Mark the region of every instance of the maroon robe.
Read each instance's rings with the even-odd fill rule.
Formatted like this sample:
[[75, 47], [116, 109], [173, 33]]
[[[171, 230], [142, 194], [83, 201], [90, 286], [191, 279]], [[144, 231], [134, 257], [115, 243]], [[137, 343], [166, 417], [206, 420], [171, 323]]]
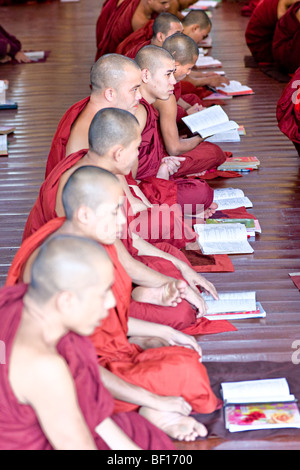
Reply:
[[300, 1], [298, 1], [288, 9], [288, 10], [277, 22], [273, 40], [273, 44], [272, 51], [274, 60], [280, 69], [292, 74], [300, 67], [300, 23], [296, 17], [296, 14], [300, 7]]
[[[116, 49], [116, 53], [127, 56], [134, 59], [136, 54], [140, 48], [151, 43], [151, 40], [153, 36], [153, 24], [154, 20], [150, 20], [146, 25], [133, 32], [127, 37], [118, 45]], [[133, 51], [137, 51], [134, 54]]]
[[[216, 145], [205, 142], [203, 142], [194, 150], [181, 155], [187, 159], [182, 163], [175, 177], [171, 179], [177, 183], [177, 202], [184, 208], [184, 204], [190, 204], [194, 212], [197, 204], [203, 204], [205, 209], [209, 207], [213, 200], [213, 191], [206, 182], [200, 179], [186, 179], [181, 177], [194, 173], [217, 167], [226, 160], [226, 156], [222, 150]], [[139, 165], [137, 175], [137, 180], [142, 180], [156, 175], [161, 164], [162, 158], [167, 155], [158, 126], [158, 122], [159, 112], [143, 98], [140, 103], [145, 107], [147, 114], [147, 119], [146, 124], [142, 133], [142, 141], [139, 150]]]
[[107, 0], [104, 4], [97, 22], [96, 29], [96, 39], [97, 47], [96, 60], [106, 53], [115, 53], [118, 45], [133, 32], [132, 23], [132, 18], [141, 0], [124, 0], [118, 5], [118, 0]]
[[[99, 450], [109, 450], [108, 446], [95, 431], [96, 426], [109, 417], [139, 446], [143, 449], [175, 449], [168, 437], [136, 412], [113, 414], [114, 406], [114, 399], [101, 382], [95, 348], [89, 339], [70, 332], [61, 339], [57, 346], [58, 353], [65, 359], [73, 378], [80, 408], [89, 429]], [[34, 409], [29, 405], [20, 404], [14, 394], [9, 382], [9, 368], [11, 351], [21, 318], [23, 306], [23, 297], [28, 289], [24, 283], [13, 287], [2, 288], [0, 292], [0, 307], [2, 319], [0, 329], [0, 340], [4, 342], [6, 354], [6, 363], [0, 366], [0, 379], [1, 383], [0, 392], [0, 450], [53, 450], [52, 446], [41, 427]]]
[[273, 38], [278, 18], [277, 15], [278, 0], [263, 0], [257, 5], [252, 14], [246, 29], [245, 37], [247, 45], [256, 61], [262, 64], [268, 64], [273, 63], [272, 46]]
[[85, 107], [89, 101], [91, 97], [86, 97], [73, 105], [67, 110], [61, 119], [58, 125], [57, 130], [53, 138], [50, 151], [48, 157], [46, 168], [45, 177], [47, 177], [53, 169], [59, 162], [65, 158], [66, 150], [66, 146], [68, 142], [70, 135], [72, 126], [75, 121], [81, 112]]
[[300, 157], [300, 66], [288, 85], [285, 87], [279, 100], [277, 106], [276, 114], [279, 128], [283, 134], [285, 134], [294, 144]]
[[[20, 51], [22, 47], [21, 42], [14, 36], [10, 34], [0, 25], [0, 57], [4, 57], [4, 56], [8, 55], [12, 58], [14, 58], [16, 54], [16, 53]], [[10, 46], [10, 50], [8, 53], [7, 50], [8, 44]]]

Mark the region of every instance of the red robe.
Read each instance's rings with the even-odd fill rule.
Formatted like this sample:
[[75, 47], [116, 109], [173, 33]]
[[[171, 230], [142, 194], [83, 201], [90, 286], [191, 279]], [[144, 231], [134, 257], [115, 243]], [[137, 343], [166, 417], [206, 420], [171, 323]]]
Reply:
[[258, 63], [265, 64], [274, 63], [272, 52], [272, 43], [278, 17], [277, 14], [278, 0], [264, 0], [257, 5], [252, 14], [246, 29], [245, 37], [247, 45], [251, 52], [253, 57]]
[[66, 146], [68, 142], [70, 135], [72, 126], [75, 121], [90, 99], [90, 96], [81, 100], [70, 107], [66, 112], [61, 119], [59, 123], [55, 134], [52, 141], [51, 147], [46, 166], [46, 170], [45, 177], [47, 177], [53, 169], [61, 160], [65, 158], [66, 150]]
[[277, 107], [276, 114], [279, 128], [283, 134], [285, 134], [294, 144], [300, 157], [300, 67], [299, 67], [291, 80], [284, 90], [278, 102]]
[[300, 23], [296, 17], [296, 14], [300, 7], [300, 1], [298, 1], [288, 9], [288, 10], [277, 22], [273, 40], [273, 44], [272, 51], [274, 60], [280, 69], [292, 74], [300, 67]]
[[[128, 382], [144, 387], [155, 393], [165, 395], [184, 396], [192, 405], [195, 411], [207, 413], [214, 410], [217, 405], [217, 401], [210, 388], [205, 367], [198, 362], [198, 356], [194, 351], [181, 347], [164, 347], [143, 351], [139, 346], [129, 343], [127, 337], [127, 326], [129, 311], [132, 307], [131, 296], [131, 280], [117, 258], [117, 254], [113, 246], [104, 246], [108, 253], [114, 265], [114, 277], [115, 281], [112, 289], [117, 303], [116, 308], [110, 310], [110, 314], [95, 331], [91, 338], [96, 348], [100, 364]], [[20, 281], [20, 276], [29, 257], [43, 242], [48, 236], [56, 231], [64, 222], [64, 218], [58, 218], [51, 221], [23, 243], [18, 251], [9, 271], [6, 286], [11, 286]], [[116, 400], [116, 411], [125, 411], [136, 409], [137, 405]], [[208, 322], [222, 325], [220, 331], [230, 323], [224, 321]], [[193, 376], [193, 380], [188, 379]]]
[[241, 15], [244, 16], [248, 17], [251, 16], [254, 10], [260, 1], [263, 1], [261, 0], [249, 0], [246, 5], [244, 5], [241, 9]]
[[150, 44], [151, 40], [153, 36], [153, 24], [154, 20], [150, 20], [146, 25], [133, 32], [128, 36], [118, 45], [116, 49], [116, 53], [127, 56], [134, 59], [136, 54], [140, 48], [146, 45]]
[[[222, 150], [216, 145], [205, 142], [203, 142], [194, 150], [181, 155], [187, 159], [182, 162], [180, 168], [172, 180], [176, 182], [177, 188], [177, 202], [184, 208], [184, 204], [190, 204], [194, 211], [196, 208], [196, 204], [203, 204], [205, 209], [209, 207], [213, 200], [213, 191], [205, 181], [198, 179], [184, 179], [182, 176], [218, 167], [226, 160], [226, 156]], [[167, 155], [158, 126], [158, 122], [159, 112], [145, 100], [140, 100], [147, 112], [147, 120], [142, 135], [142, 141], [139, 150], [139, 166], [136, 178], [142, 180], [156, 175], [161, 164], [161, 159]]]
[[119, 0], [107, 0], [102, 9], [96, 25], [96, 43], [97, 47], [96, 60], [106, 53], [115, 53], [118, 45], [133, 32], [132, 23], [132, 18], [141, 0], [123, 0], [121, 4], [117, 6]]
[[[133, 412], [114, 415], [114, 399], [101, 382], [95, 350], [89, 339], [70, 332], [61, 339], [57, 346], [58, 353], [66, 360], [74, 381], [79, 405], [88, 427], [99, 450], [109, 450], [108, 445], [95, 433], [95, 427], [105, 419], [109, 417], [138, 445], [143, 449], [175, 449], [168, 436], [144, 419], [137, 413]], [[14, 287], [3, 288], [0, 292], [0, 307], [3, 319], [0, 328], [0, 340], [4, 342], [6, 350], [6, 363], [0, 366], [0, 379], [1, 383], [0, 392], [0, 450], [53, 450], [52, 446], [41, 428], [36, 414], [31, 406], [20, 404], [12, 391], [9, 380], [9, 368], [11, 351], [21, 318], [23, 306], [23, 297], [27, 289], [27, 285], [21, 284]]]

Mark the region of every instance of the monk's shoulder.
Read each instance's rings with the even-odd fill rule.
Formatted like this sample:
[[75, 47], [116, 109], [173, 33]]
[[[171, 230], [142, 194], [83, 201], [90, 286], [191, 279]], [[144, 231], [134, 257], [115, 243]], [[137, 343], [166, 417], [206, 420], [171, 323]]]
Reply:
[[137, 119], [142, 130], [144, 129], [147, 121], [147, 111], [145, 107], [142, 103], [139, 103], [139, 104], [136, 111], [135, 116]]

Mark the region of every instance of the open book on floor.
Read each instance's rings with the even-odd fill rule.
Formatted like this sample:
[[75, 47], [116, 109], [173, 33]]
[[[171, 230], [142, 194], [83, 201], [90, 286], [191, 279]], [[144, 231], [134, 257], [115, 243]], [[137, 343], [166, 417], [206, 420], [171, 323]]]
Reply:
[[249, 198], [245, 196], [244, 192], [240, 189], [236, 188], [221, 188], [214, 190], [214, 202], [218, 204], [218, 210], [234, 209], [240, 207], [244, 207], [249, 208], [253, 207], [253, 205]]
[[222, 224], [218, 225], [210, 224], [195, 224], [194, 229], [198, 236], [198, 240], [197, 241], [204, 255], [227, 254], [250, 254], [254, 251], [248, 241], [248, 233], [245, 225], [238, 223], [233, 223], [231, 224]]
[[247, 232], [248, 236], [255, 236], [256, 233], [261, 233], [261, 227], [258, 220], [256, 219], [239, 219], [221, 218], [215, 219], [211, 218], [206, 220], [206, 224], [212, 225], [229, 224], [241, 223], [241, 224], [245, 225]]
[[6, 156], [8, 155], [8, 151], [7, 136], [5, 133], [4, 135], [0, 135], [0, 156]]
[[225, 426], [231, 432], [266, 429], [295, 428], [300, 428], [300, 415], [295, 396], [291, 394], [287, 380], [284, 378], [275, 378], [250, 381], [233, 382], [221, 383], [221, 393], [223, 397]]
[[222, 63], [221, 61], [210, 56], [205, 56], [201, 54], [199, 54], [198, 58], [195, 64], [195, 67], [198, 68], [217, 68], [222, 67]]
[[181, 118], [191, 131], [193, 133], [199, 133], [202, 138], [204, 138], [223, 132], [229, 131], [233, 129], [238, 129], [239, 125], [234, 121], [230, 121], [227, 115], [224, 111], [220, 105], [215, 105], [210, 107], [193, 114]]
[[4, 126], [0, 125], [0, 134], [8, 134], [12, 133], [16, 130], [15, 126]]
[[254, 94], [254, 91], [249, 87], [241, 84], [240, 82], [232, 80], [233, 81], [230, 81], [228, 85], [224, 85], [216, 87], [216, 90], [221, 93], [227, 95], [233, 96], [250, 95]]
[[212, 296], [204, 293], [202, 295], [208, 307], [205, 317], [210, 320], [217, 320], [222, 319], [231, 320], [255, 318], [262, 318], [266, 316], [266, 313], [261, 304], [262, 303], [256, 301], [256, 291], [243, 291], [241, 292], [228, 292], [218, 293], [219, 299], [215, 301]]

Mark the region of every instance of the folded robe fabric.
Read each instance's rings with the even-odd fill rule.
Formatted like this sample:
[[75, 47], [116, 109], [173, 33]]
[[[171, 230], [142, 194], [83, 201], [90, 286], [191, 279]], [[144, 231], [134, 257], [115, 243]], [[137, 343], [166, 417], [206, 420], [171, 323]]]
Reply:
[[288, 73], [293, 74], [300, 66], [300, 23], [297, 18], [296, 14], [300, 7], [300, 1], [298, 1], [287, 10], [287, 11], [277, 22], [272, 45], [272, 52], [274, 60], [280, 69]]
[[46, 165], [45, 177], [47, 177], [53, 169], [61, 160], [65, 158], [66, 154], [66, 146], [68, 142], [70, 135], [72, 126], [75, 121], [81, 112], [85, 107], [89, 101], [91, 97], [86, 97], [73, 105], [67, 110], [61, 119], [58, 125], [57, 129], [53, 138], [51, 146]]
[[264, 0], [258, 3], [251, 16], [246, 29], [245, 36], [247, 45], [256, 61], [259, 63], [269, 64], [274, 62], [272, 52], [272, 43], [278, 17], [277, 14], [278, 0]]
[[300, 157], [300, 67], [299, 67], [290, 81], [283, 91], [281, 96], [277, 104], [276, 115], [279, 128], [283, 134], [285, 134], [294, 144]]
[[[170, 440], [165, 434], [135, 412], [113, 415], [114, 399], [101, 382], [95, 349], [89, 339], [70, 332], [61, 339], [57, 346], [57, 351], [65, 360], [72, 375], [80, 409], [99, 450], [109, 450], [108, 446], [95, 431], [96, 426], [109, 417], [138, 445], [143, 449], [175, 449]], [[27, 285], [20, 284], [13, 287], [8, 287], [0, 289], [0, 308], [3, 318], [0, 329], [0, 339], [5, 342], [6, 350], [6, 363], [1, 365], [0, 370], [1, 387], [0, 392], [0, 450], [53, 450], [52, 446], [41, 427], [34, 409], [29, 405], [20, 404], [14, 394], [9, 381], [9, 369], [12, 346], [20, 323], [23, 306], [23, 297], [27, 290]]]
[[[0, 57], [4, 57], [4, 56], [8, 55], [12, 58], [14, 58], [16, 54], [16, 53], [20, 51], [22, 47], [21, 42], [14, 36], [10, 34], [0, 25]], [[7, 52], [8, 47], [9, 48], [9, 52]]]

